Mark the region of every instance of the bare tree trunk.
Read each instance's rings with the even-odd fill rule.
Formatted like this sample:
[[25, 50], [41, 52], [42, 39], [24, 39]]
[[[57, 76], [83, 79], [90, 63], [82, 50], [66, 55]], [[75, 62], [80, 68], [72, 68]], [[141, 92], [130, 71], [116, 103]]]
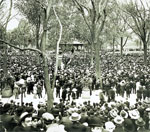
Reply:
[[[11, 0], [10, 1], [9, 14], [8, 15], [4, 29], [4, 38], [2, 39], [6, 40], [6, 38], [7, 26], [11, 16], [12, 7], [13, 5], [13, 1]], [[7, 51], [7, 45], [4, 45], [4, 59], [3, 57], [4, 61], [3, 59], [4, 66], [3, 64], [4, 74], [6, 77], [7, 75], [7, 71], [8, 73], [7, 68], [7, 54], [8, 56]]]
[[92, 67], [94, 64], [94, 56], [93, 51], [94, 53], [93, 46], [92, 44], [91, 47], [91, 62], [90, 63]]
[[[39, 49], [40, 49], [39, 41], [39, 37], [40, 25], [40, 17], [39, 15], [38, 21], [36, 27], [36, 48]], [[37, 55], [37, 62], [39, 65], [40, 61], [40, 57], [41, 56]]]
[[61, 40], [62, 34], [62, 25], [60, 21], [60, 20], [57, 15], [54, 7], [53, 6], [54, 13], [59, 23], [60, 27], [60, 31], [59, 38], [57, 42], [56, 55], [56, 62], [54, 75], [52, 87], [53, 90], [55, 86], [55, 84], [56, 78], [58, 69], [58, 65], [59, 51], [59, 45]]
[[48, 1], [48, 5], [46, 9], [44, 9], [44, 13], [43, 24], [43, 32], [41, 40], [41, 50], [44, 63], [43, 61], [44, 80], [45, 86], [47, 94], [47, 110], [50, 111], [53, 106], [53, 99], [54, 101], [53, 94], [53, 89], [51, 87], [50, 83], [50, 79], [48, 70], [48, 66], [46, 56], [45, 54], [46, 52], [47, 38], [48, 40], [47, 35], [47, 26], [50, 15], [50, 10], [52, 5], [52, 1], [50, 0]]
[[41, 50], [43, 54], [42, 56], [43, 60], [43, 65], [44, 77], [44, 81], [47, 94], [47, 110], [50, 111], [53, 105], [53, 89], [51, 89], [50, 83], [50, 79], [48, 69], [47, 59], [45, 55], [45, 48], [47, 41], [47, 30], [44, 30], [43, 32], [42, 45], [40, 46], [42, 46]]
[[102, 79], [101, 74], [100, 61], [100, 54], [99, 53], [100, 49], [100, 45], [99, 44], [95, 44], [95, 66], [96, 70], [95, 68], [96, 72], [96, 79], [100, 81], [100, 86], [102, 89]]
[[113, 56], [115, 53], [115, 38], [113, 36], [113, 44], [112, 42], [113, 46]]
[[140, 47], [139, 48], [141, 52], [142, 48], [142, 41], [140, 40], [139, 44], [140, 42]]
[[143, 44], [144, 52], [144, 64], [147, 65], [147, 45], [146, 41], [143, 40]]
[[121, 37], [120, 50], [120, 54], [122, 57], [123, 53], [123, 37]]

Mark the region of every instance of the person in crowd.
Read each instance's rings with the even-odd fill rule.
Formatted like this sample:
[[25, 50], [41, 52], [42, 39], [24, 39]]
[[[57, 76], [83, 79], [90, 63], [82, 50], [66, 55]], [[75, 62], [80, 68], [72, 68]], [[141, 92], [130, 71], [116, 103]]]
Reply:
[[27, 112], [23, 112], [20, 117], [20, 120], [19, 125], [18, 125], [12, 130], [15, 132], [30, 132], [31, 131], [32, 121], [32, 115]]
[[38, 82], [37, 85], [37, 94], [39, 98], [42, 98], [42, 93], [43, 87], [41, 82]]
[[114, 122], [116, 126], [114, 132], [124, 132], [124, 129], [123, 124], [124, 120], [123, 117], [122, 117], [118, 115], [118, 117], [117, 115], [114, 119]]
[[135, 123], [137, 126], [137, 132], [148, 132], [148, 130], [146, 130], [144, 126], [145, 126], [145, 122], [141, 117], [139, 118], [135, 121]]
[[43, 128], [42, 130], [42, 124], [41, 120], [36, 113], [32, 113], [32, 121], [31, 132], [42, 132]]
[[11, 132], [15, 125], [16, 127], [17, 123], [15, 122], [14, 115], [11, 115], [10, 113], [11, 109], [11, 105], [8, 103], [7, 103], [5, 104], [4, 105], [1, 109], [1, 112], [0, 119], [2, 123], [3, 127], [4, 128], [8, 131], [6, 132]]
[[13, 95], [14, 95], [16, 100], [17, 99], [19, 98], [19, 94], [20, 92], [19, 87], [16, 83], [15, 81], [14, 86]]
[[61, 132], [59, 131], [63, 132], [66, 132], [64, 128], [64, 125], [61, 125], [57, 123], [54, 123], [54, 116], [50, 113], [47, 112], [43, 114], [42, 117], [43, 122], [44, 126], [46, 132]]
[[68, 132], [90, 132], [90, 129], [86, 126], [85, 126], [79, 122], [79, 121], [81, 117], [78, 113], [74, 112], [75, 113], [72, 113], [69, 119], [72, 121], [72, 125], [71, 123], [70, 125], [65, 127], [65, 130]]
[[[33, 130], [34, 132], [37, 128], [41, 131], [48, 131], [52, 132], [53, 128], [52, 127], [48, 128], [47, 126], [55, 126], [54, 128], [62, 129], [64, 131], [73, 131], [77, 130], [86, 131], [122, 131], [122, 126], [125, 132], [134, 132], [143, 130], [150, 131], [150, 118], [149, 113], [150, 85], [150, 70], [149, 66], [150, 65], [146, 66], [139, 61], [142, 60], [142, 56], [132, 55], [125, 55], [121, 58], [117, 55], [111, 56], [111, 54], [101, 54], [102, 61], [101, 65], [102, 75], [102, 79], [103, 87], [101, 88], [99, 83], [97, 86], [96, 82], [95, 65], [91, 68], [88, 63], [90, 56], [88, 55], [83, 59], [77, 56], [69, 62], [69, 64], [63, 69], [58, 70], [57, 80], [62, 90], [62, 94], [58, 89], [57, 94], [58, 94], [57, 98], [61, 99], [60, 103], [59, 103], [53, 107], [51, 113], [54, 115], [48, 116], [51, 120], [50, 122], [46, 122], [47, 118], [41, 116], [47, 112], [45, 104], [38, 104], [37, 116], [32, 115], [35, 111], [32, 104], [24, 102], [25, 105], [20, 106], [20, 104], [16, 105], [12, 105], [14, 109], [7, 104], [2, 104], [1, 116], [3, 117], [1, 122], [2, 126], [2, 131], [6, 130], [8, 131], [13, 130], [13, 126], [18, 131], [22, 129], [24, 131]], [[16, 82], [22, 82], [27, 80], [27, 84], [24, 88], [26, 94], [26, 87], [27, 89], [27, 96], [29, 93], [31, 97], [33, 93], [33, 87], [37, 82], [41, 82], [41, 86], [44, 90], [45, 87], [43, 71], [41, 66], [36, 64], [36, 62], [33, 56], [23, 56], [17, 57], [7, 59], [12, 60], [8, 64], [8, 69], [11, 75], [15, 78]], [[82, 99], [81, 93], [85, 90], [90, 90], [102, 90], [103, 95], [107, 100], [103, 100], [103, 96], [99, 103], [92, 103], [88, 101], [79, 107], [77, 102], [78, 98]], [[49, 63], [49, 70], [51, 79], [52, 81], [54, 68], [54, 63]], [[131, 94], [135, 94], [137, 99], [134, 105], [131, 107], [129, 100], [132, 98]], [[77, 90], [73, 102], [69, 101], [72, 100], [71, 93], [74, 88]], [[29, 116], [27, 120], [19, 117], [25, 112], [27, 112]], [[125, 101], [115, 101], [117, 96], [121, 96]], [[36, 94], [41, 98], [41, 89], [37, 88], [37, 92], [39, 90]], [[88, 82], [91, 78], [95, 78], [90, 83], [90, 89], [89, 88], [89, 84]], [[42, 117], [42, 124], [38, 124], [38, 119], [39, 121]], [[22, 84], [17, 84], [21, 89]], [[150, 59], [148, 55], [148, 65]], [[95, 120], [98, 123], [93, 124]], [[9, 125], [14, 123], [15, 120], [15, 125]], [[23, 106], [23, 110], [19, 109]], [[112, 87], [114, 91], [112, 93]], [[75, 112], [77, 114], [72, 114]], [[60, 116], [58, 117], [58, 112]], [[51, 58], [55, 59], [54, 57]], [[14, 89], [15, 92], [15, 86]], [[45, 91], [46, 94], [46, 88]]]

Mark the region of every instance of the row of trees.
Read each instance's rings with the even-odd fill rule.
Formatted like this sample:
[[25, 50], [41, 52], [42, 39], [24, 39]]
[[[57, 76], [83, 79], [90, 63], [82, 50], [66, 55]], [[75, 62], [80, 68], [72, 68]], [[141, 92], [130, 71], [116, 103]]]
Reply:
[[[144, 51], [144, 63], [147, 64], [147, 48], [149, 44], [150, 32], [150, 8], [148, 2], [140, 0], [135, 2], [131, 0], [130, 2], [126, 3], [120, 3], [115, 0], [81, 0], [83, 1], [75, 0], [70, 1], [64, 0], [18, 0], [14, 1], [14, 6], [18, 11], [22, 15], [27, 19], [22, 20], [17, 28], [10, 32], [6, 32], [7, 26], [11, 16], [11, 12], [13, 4], [13, 0], [10, 0], [10, 5], [9, 12], [4, 25], [2, 21], [0, 21], [0, 28], [1, 32], [0, 37], [2, 43], [9, 45], [21, 50], [31, 50], [37, 52], [42, 56], [43, 62], [43, 68], [45, 79], [45, 85], [47, 90], [48, 96], [48, 106], [49, 110], [52, 106], [53, 98], [53, 89], [54, 85], [50, 87], [50, 82], [47, 63], [46, 55], [45, 55], [47, 47], [52, 48], [56, 50], [56, 63], [58, 62], [59, 47], [59, 43], [66, 43], [76, 39], [85, 43], [88, 43], [88, 47], [91, 52], [91, 65], [93, 65], [93, 58], [95, 58], [95, 65], [96, 77], [101, 83], [101, 88], [102, 86], [101, 69], [100, 65], [101, 61], [99, 55], [102, 49], [102, 46], [108, 43], [112, 45], [114, 50], [115, 44], [119, 43], [121, 48], [121, 56], [123, 53], [123, 48], [128, 40], [132, 38], [132, 34], [138, 36], [139, 40], [143, 43]], [[0, 10], [3, 11], [4, 5], [5, 0], [0, 0]], [[34, 45], [37, 48], [27, 48], [30, 44]], [[7, 57], [6, 45], [4, 49], [5, 53], [5, 57]], [[57, 66], [56, 64], [55, 75], [56, 77], [57, 71]], [[37, 57], [37, 62], [39, 59]], [[4, 67], [8, 64], [6, 63]], [[55, 8], [57, 9], [55, 12]], [[4, 16], [0, 16], [2, 18]]]

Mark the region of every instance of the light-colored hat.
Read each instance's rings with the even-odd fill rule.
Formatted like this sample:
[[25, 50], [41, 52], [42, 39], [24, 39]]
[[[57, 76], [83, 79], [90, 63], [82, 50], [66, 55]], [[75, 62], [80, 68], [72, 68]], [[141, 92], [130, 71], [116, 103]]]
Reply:
[[113, 108], [110, 112], [110, 116], [114, 118], [118, 116], [118, 114], [116, 110], [114, 109]]
[[136, 106], [134, 105], [130, 105], [130, 109], [135, 109]]
[[117, 124], [122, 124], [124, 120], [123, 117], [119, 116], [117, 116], [116, 118], [115, 116], [114, 122]]
[[73, 88], [72, 91], [75, 92], [78, 90], [75, 88]]
[[46, 123], [48, 123], [54, 120], [54, 116], [50, 113], [46, 112], [47, 113], [44, 113], [43, 112], [42, 117]]
[[69, 88], [65, 89], [68, 91], [71, 89]]
[[131, 118], [132, 119], [136, 119], [140, 118], [140, 114], [138, 110], [136, 109], [129, 111], [129, 115]]
[[146, 108], [146, 111], [149, 112], [150, 112], [150, 108]]
[[121, 117], [126, 118], [128, 117], [128, 113], [124, 110], [121, 110], [120, 115]]
[[27, 112], [23, 112], [20, 117], [20, 122], [22, 122], [26, 117], [31, 116], [33, 116]]
[[105, 129], [110, 132], [114, 132], [113, 131], [115, 128], [116, 127], [113, 122], [109, 121], [105, 123]]
[[71, 121], [76, 121], [80, 120], [81, 117], [82, 116], [75, 112], [73, 113], [72, 114], [69, 118]]

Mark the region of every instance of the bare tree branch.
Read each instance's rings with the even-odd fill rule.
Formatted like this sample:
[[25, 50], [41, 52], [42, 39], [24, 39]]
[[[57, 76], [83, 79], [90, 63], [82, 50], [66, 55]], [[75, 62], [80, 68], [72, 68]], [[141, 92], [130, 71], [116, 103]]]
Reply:
[[[130, 14], [133, 19], [138, 30], [142, 37], [143, 32], [142, 34], [141, 28], [139, 24], [141, 23], [139, 22], [138, 24], [137, 20], [137, 17], [133, 16], [135, 15]], [[142, 25], [141, 24], [141, 26], [142, 26]]]
[[1, 0], [0, 3], [0, 7], [4, 1], [5, 0]]
[[[14, 17], [18, 15], [18, 13], [9, 18], [9, 21], [13, 19]], [[7, 20], [4, 24], [3, 22], [3, 26], [5, 26], [7, 24]]]
[[42, 9], [46, 9], [46, 5], [42, 4], [39, 0], [35, 0], [40, 6]]
[[5, 28], [6, 29], [9, 21], [10, 21], [11, 14], [13, 3], [13, 2], [14, 1], [10, 0], [10, 4], [9, 13], [6, 21]]
[[139, 36], [141, 39], [141, 35], [130, 25], [126, 19], [122, 16], [122, 17], [127, 24], [133, 31], [133, 32]]
[[96, 10], [95, 5], [93, 1], [94, 0], [91, 0], [92, 5], [93, 9], [93, 13], [92, 22], [94, 24], [96, 20], [96, 12], [97, 14]]
[[4, 44], [9, 45], [9, 46], [19, 50], [21, 51], [25, 51], [26, 50], [38, 52], [39, 54], [43, 54], [42, 53], [40, 50], [31, 48], [21, 48], [17, 46], [15, 46], [15, 45], [5, 41], [1, 39], [0, 38], [0, 42], [2, 42]]
[[138, 7], [137, 2], [135, 2], [135, 7], [137, 11], [137, 16], [139, 13], [139, 16], [137, 17], [139, 17], [144, 21], [143, 17], [142, 16]]
[[147, 36], [147, 40], [146, 43], [148, 43], [150, 39], [150, 31], [149, 31]]
[[127, 37], [123, 45], [123, 48], [125, 46], [129, 37]]
[[105, 10], [105, 8], [103, 12], [104, 12], [104, 19], [103, 19], [101, 24], [100, 25], [98, 29], [97, 37], [99, 40], [99, 37], [104, 27], [104, 26], [106, 19], [106, 15], [107, 17]]
[[[80, 5], [80, 3], [76, 0], [72, 0], [74, 4], [75, 4], [77, 8], [81, 13], [84, 20], [90, 31], [91, 33], [91, 28], [85, 16], [84, 11], [82, 5]], [[78, 8], [78, 6], [79, 6], [79, 7]]]

